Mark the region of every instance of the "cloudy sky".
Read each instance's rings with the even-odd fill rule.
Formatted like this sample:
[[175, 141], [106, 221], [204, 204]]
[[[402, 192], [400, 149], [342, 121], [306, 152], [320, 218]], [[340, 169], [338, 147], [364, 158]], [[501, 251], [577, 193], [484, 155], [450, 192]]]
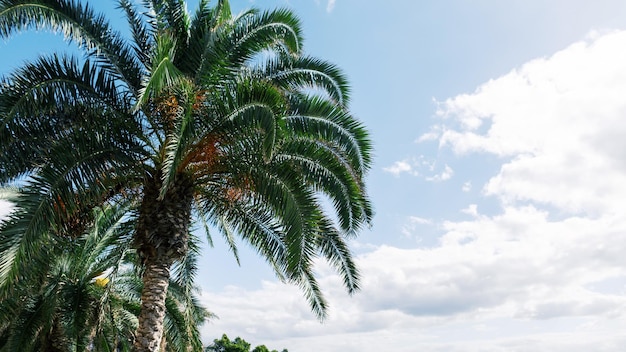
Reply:
[[[221, 318], [203, 326], [203, 335], [208, 341], [223, 334], [240, 336], [255, 344], [296, 352], [319, 351], [623, 351], [626, 347], [626, 95], [626, 3], [621, 0], [512, 0], [374, 1], [352, 0], [258, 0], [253, 2], [232, 0], [234, 8], [287, 6], [293, 8], [303, 20], [307, 52], [339, 64], [351, 78], [353, 94], [352, 109], [371, 130], [376, 149], [376, 161], [369, 178], [369, 189], [377, 213], [372, 227], [351, 244], [363, 276], [362, 291], [351, 297], [344, 293], [340, 279], [321, 262], [318, 267], [319, 280], [330, 303], [330, 317], [323, 325], [316, 320], [298, 289], [278, 283], [267, 266], [242, 244], [242, 264], [239, 268], [222, 243], [205, 249], [200, 279], [203, 302]], [[37, 41], [18, 39], [0, 43], [0, 73], [7, 73], [21, 61], [48, 50]]]

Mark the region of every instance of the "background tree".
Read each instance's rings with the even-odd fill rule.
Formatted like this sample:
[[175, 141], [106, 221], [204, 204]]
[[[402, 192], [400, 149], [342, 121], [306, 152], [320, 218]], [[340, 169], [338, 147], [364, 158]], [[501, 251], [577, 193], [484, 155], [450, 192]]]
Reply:
[[111, 348], [119, 342], [129, 341], [134, 329], [132, 313], [125, 311], [127, 304], [112, 288], [111, 278], [117, 277], [129, 251], [128, 236], [123, 235], [125, 224], [120, 220], [125, 211], [117, 211], [111, 207], [105, 210], [95, 210], [94, 225], [89, 233], [63, 237], [41, 235], [45, 240], [46, 251], [39, 257], [31, 259], [34, 264], [26, 275], [9, 290], [2, 289], [0, 296], [0, 351], [84, 351], [94, 344]]
[[[276, 350], [269, 350], [266, 346], [262, 345], [256, 346], [252, 351], [250, 350], [251, 346], [248, 342], [239, 337], [237, 337], [231, 341], [226, 334], [223, 334], [221, 339], [215, 339], [213, 343], [210, 346], [206, 347], [205, 352], [279, 352]], [[288, 352], [287, 349], [284, 349], [280, 352]]]
[[[348, 293], [358, 289], [358, 273], [345, 242], [372, 219], [363, 178], [370, 165], [371, 144], [366, 130], [348, 111], [348, 82], [335, 65], [303, 55], [299, 20], [287, 9], [264, 12], [250, 10], [233, 17], [227, 0], [210, 7], [202, 0], [193, 16], [187, 13], [184, 0], [146, 0], [140, 9], [128, 0], [118, 1], [131, 26], [128, 38], [111, 28], [105, 18], [80, 2], [67, 0], [0, 0], [0, 36], [8, 39], [13, 33], [34, 28], [48, 28], [62, 33], [86, 53], [84, 58], [52, 54], [25, 65], [0, 82], [0, 184], [22, 183], [19, 208], [0, 228], [0, 283], [4, 290], [13, 291], [35, 258], [40, 258], [47, 236], [81, 232], [74, 229], [89, 226], [91, 209], [122, 201], [133, 204], [127, 215], [134, 225], [133, 246], [142, 265], [141, 311], [133, 348], [138, 351], [156, 351], [161, 344], [172, 266], [185, 258], [189, 248], [189, 230], [195, 218], [219, 229], [236, 255], [235, 234], [252, 245], [265, 258], [282, 280], [299, 285], [320, 319], [326, 315], [326, 305], [313, 274], [313, 260], [323, 256], [342, 274]], [[333, 210], [323, 207], [324, 199], [329, 200]]]
[[[133, 263], [136, 258], [129, 244], [133, 229], [123, 218], [125, 212], [122, 208], [109, 207], [105, 209], [95, 209], [94, 221], [87, 233], [70, 237], [50, 236], [45, 257], [37, 259], [38, 267], [33, 267], [27, 281], [21, 282], [11, 291], [0, 297], [0, 351], [99, 351], [130, 350], [137, 325], [140, 303], [141, 281], [137, 279]], [[196, 245], [192, 237], [192, 249], [188, 255], [186, 267], [179, 267], [168, 294], [164, 339], [167, 343], [164, 351], [201, 351], [202, 347], [197, 327], [210, 316], [206, 310], [198, 305], [194, 296], [196, 289], [187, 290], [186, 286], [194, 284], [181, 276], [194, 277], [195, 271]]]

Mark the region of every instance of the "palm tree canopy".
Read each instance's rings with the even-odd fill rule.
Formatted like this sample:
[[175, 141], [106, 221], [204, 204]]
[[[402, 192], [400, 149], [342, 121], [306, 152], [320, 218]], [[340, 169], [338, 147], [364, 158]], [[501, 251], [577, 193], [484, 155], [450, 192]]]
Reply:
[[[317, 256], [325, 257], [339, 272], [349, 293], [358, 289], [358, 272], [345, 241], [371, 222], [372, 210], [363, 179], [371, 164], [371, 142], [365, 127], [349, 112], [349, 90], [346, 76], [332, 64], [303, 53], [301, 26], [296, 16], [287, 9], [264, 11], [252, 9], [233, 16], [227, 0], [216, 1], [213, 7], [203, 0], [194, 13], [188, 13], [183, 0], [144, 0], [139, 7], [129, 0], [117, 1], [129, 22], [129, 35], [121, 35], [88, 5], [76, 0], [0, 0], [0, 37], [6, 39], [21, 31], [46, 28], [61, 33], [84, 52], [83, 58], [54, 53], [25, 64], [0, 82], [0, 185], [20, 184], [19, 208], [0, 226], [0, 284], [10, 291], [41, 251], [48, 235], [66, 236], [80, 232], [94, 222], [92, 208], [123, 201], [132, 204], [127, 216], [135, 218], [133, 244], [151, 279], [165, 283], [171, 264], [184, 258], [189, 248], [189, 229], [194, 219], [218, 228], [236, 255], [235, 235], [250, 243], [274, 269], [279, 278], [301, 286], [314, 312], [323, 319], [327, 307], [314, 277], [312, 265]], [[324, 206], [328, 198], [331, 208]]]

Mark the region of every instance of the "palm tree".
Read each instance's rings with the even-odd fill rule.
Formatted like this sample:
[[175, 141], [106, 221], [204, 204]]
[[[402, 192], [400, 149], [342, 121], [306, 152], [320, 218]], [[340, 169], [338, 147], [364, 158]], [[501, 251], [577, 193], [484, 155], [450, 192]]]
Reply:
[[3, 290], [12, 290], [27, 272], [28, 258], [38, 258], [50, 237], [82, 232], [93, 222], [92, 209], [123, 201], [136, 205], [127, 212], [134, 224], [133, 244], [143, 268], [141, 310], [134, 345], [135, 351], [156, 351], [162, 338], [171, 267], [185, 258], [189, 248], [189, 230], [194, 220], [218, 228], [236, 255], [235, 235], [248, 242], [266, 259], [281, 279], [300, 286], [317, 316], [324, 319], [327, 307], [313, 274], [313, 260], [322, 255], [339, 271], [350, 294], [358, 289], [358, 273], [345, 241], [371, 222], [372, 212], [363, 179], [371, 163], [371, 143], [364, 127], [348, 110], [349, 93], [346, 79], [337, 66], [303, 54], [300, 24], [292, 12], [283, 9], [263, 12], [254, 9], [232, 16], [228, 0], [220, 0], [212, 7], [202, 0], [193, 16], [188, 13], [183, 0], [145, 0], [139, 9], [128, 0], [118, 1], [131, 27], [126, 37], [112, 29], [104, 17], [76, 0], [0, 0], [0, 36], [6, 38], [23, 30], [47, 28], [61, 33], [86, 53], [83, 58], [53, 54], [24, 65], [0, 83], [0, 185], [18, 184], [23, 191], [18, 208], [0, 228], [0, 282]]
[[[0, 296], [0, 351], [127, 351], [131, 348], [140, 305], [141, 284], [134, 272], [133, 261], [136, 257], [129, 245], [132, 229], [124, 218], [124, 208], [108, 207], [104, 209], [95, 209], [94, 224], [86, 234], [74, 238], [64, 237], [52, 237], [45, 257], [36, 259], [38, 266], [33, 268], [28, 278], [40, 280], [22, 282], [13, 289], [10, 295]], [[168, 343], [162, 351], [175, 352], [202, 351], [202, 346], [197, 327], [211, 315], [198, 305], [193, 284], [188, 278], [193, 278], [196, 270], [194, 263], [198, 253], [195, 237], [191, 237], [191, 249], [185, 259], [188, 264], [179, 267], [168, 292], [164, 339]]]
[[[31, 258], [32, 267], [27, 275], [22, 276], [26, 279], [17, 283], [10, 292], [3, 290], [0, 301], [0, 335], [4, 341], [0, 343], [0, 350], [15, 351], [86, 351], [89, 345], [95, 343], [111, 346], [111, 340], [117, 340], [120, 336], [127, 335], [121, 340], [127, 340], [133, 330], [128, 328], [133, 324], [124, 324], [119, 318], [114, 325], [127, 327], [126, 331], [114, 331], [105, 323], [113, 322], [107, 317], [118, 316], [131, 316], [131, 314], [120, 314], [120, 309], [124, 309], [118, 296], [112, 289], [115, 285], [107, 283], [113, 278], [115, 283], [121, 266], [130, 250], [127, 244], [128, 236], [123, 234], [129, 228], [121, 220], [124, 212], [109, 207], [95, 216], [93, 228], [85, 236], [65, 237], [50, 237], [46, 242], [46, 251], [42, 257]], [[102, 332], [105, 327], [109, 333], [107, 337], [103, 336]], [[109, 278], [98, 277], [107, 272]]]

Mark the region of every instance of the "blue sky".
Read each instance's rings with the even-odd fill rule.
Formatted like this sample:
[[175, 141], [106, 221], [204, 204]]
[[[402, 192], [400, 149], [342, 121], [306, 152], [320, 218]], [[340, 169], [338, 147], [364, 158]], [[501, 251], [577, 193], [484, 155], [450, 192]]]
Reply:
[[[242, 267], [238, 266], [215, 234], [215, 248], [205, 248], [200, 279], [205, 305], [221, 318], [203, 326], [203, 335], [209, 340], [224, 333], [289, 351], [623, 351], [626, 346], [626, 256], [622, 255], [626, 246], [626, 138], [626, 3], [620, 0], [576, 0], [528, 1], [469, 0], [418, 1], [298, 0], [233, 1], [233, 8], [288, 6], [303, 19], [306, 52], [334, 62], [345, 70], [352, 84], [352, 110], [371, 130], [377, 156], [367, 184], [377, 213], [372, 227], [351, 244], [363, 274], [363, 290], [351, 298], [343, 292], [340, 279], [321, 262], [317, 270], [330, 305], [330, 317], [323, 325], [316, 321], [298, 289], [278, 283], [267, 266], [242, 244]], [[66, 45], [48, 35], [22, 36], [0, 43], [0, 73], [5, 74], [22, 60]], [[99, 2], [97, 6], [111, 13], [112, 7]]]

